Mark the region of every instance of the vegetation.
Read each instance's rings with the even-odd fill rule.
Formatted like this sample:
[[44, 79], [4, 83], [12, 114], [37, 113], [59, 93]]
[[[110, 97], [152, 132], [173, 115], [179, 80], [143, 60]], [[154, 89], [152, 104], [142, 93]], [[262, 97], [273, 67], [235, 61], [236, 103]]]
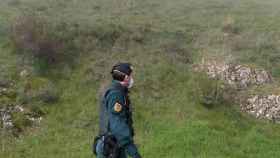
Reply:
[[[23, 116], [15, 114], [16, 124], [23, 132], [20, 137], [14, 138], [1, 129], [1, 158], [20, 158], [24, 157], [37, 158], [47, 157], [58, 158], [94, 157], [91, 152], [91, 144], [98, 128], [98, 97], [103, 88], [109, 83], [111, 66], [118, 61], [128, 61], [134, 64], [136, 82], [131, 94], [133, 100], [136, 135], [136, 140], [143, 157], [172, 157], [176, 158], [195, 157], [204, 157], [261, 158], [265, 157], [276, 158], [280, 156], [280, 126], [263, 120], [257, 120], [240, 112], [237, 106], [231, 99], [233, 92], [226, 87], [220, 88], [223, 83], [209, 80], [202, 75], [191, 72], [192, 64], [200, 62], [202, 57], [215, 56], [229, 58], [235, 62], [250, 64], [263, 67], [270, 71], [276, 80], [280, 77], [279, 26], [279, 9], [280, 3], [276, 0], [265, 1], [259, 0], [208, 0], [204, 1], [188, 0], [144, 0], [140, 1], [130, 0], [117, 1], [109, 0], [86, 0], [82, 1], [70, 0], [49, 0], [43, 1], [31, 0], [0, 1], [0, 70], [1, 78], [11, 80], [17, 83], [13, 89], [16, 93], [16, 97], [0, 98], [0, 102], [14, 102], [23, 103], [38, 114], [45, 114], [39, 128], [24, 128], [30, 123], [26, 120], [22, 120]], [[19, 75], [24, 70], [28, 70], [30, 76], [24, 78]]]

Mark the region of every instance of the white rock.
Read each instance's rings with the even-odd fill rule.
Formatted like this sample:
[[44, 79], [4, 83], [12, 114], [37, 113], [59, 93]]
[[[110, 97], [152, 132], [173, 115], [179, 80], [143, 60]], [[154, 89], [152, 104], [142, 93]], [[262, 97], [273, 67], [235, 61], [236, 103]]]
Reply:
[[20, 72], [20, 77], [27, 77], [29, 74], [27, 70], [24, 70]]
[[25, 111], [23, 107], [19, 105], [16, 105], [14, 108], [15, 111], [18, 112], [24, 112]]
[[[248, 112], [249, 113], [254, 115], [258, 118], [264, 118], [275, 121], [276, 122], [280, 122], [280, 105], [278, 100], [280, 97], [280, 96], [272, 94], [273, 95], [269, 95], [259, 96], [257, 95], [247, 99], [247, 105], [241, 105], [241, 108]], [[253, 109], [247, 109], [243, 107], [250, 107]]]
[[227, 81], [229, 84], [233, 85], [237, 85], [241, 88], [245, 88], [251, 85], [258, 85], [268, 83], [272, 81], [272, 80], [269, 74], [265, 70], [261, 69], [254, 69], [250, 67], [242, 65], [233, 65], [227, 64], [223, 62], [211, 61], [205, 62], [207, 61], [203, 61], [202, 66], [200, 66], [201, 69], [207, 73], [210, 78], [214, 78], [218, 77], [219, 79]]

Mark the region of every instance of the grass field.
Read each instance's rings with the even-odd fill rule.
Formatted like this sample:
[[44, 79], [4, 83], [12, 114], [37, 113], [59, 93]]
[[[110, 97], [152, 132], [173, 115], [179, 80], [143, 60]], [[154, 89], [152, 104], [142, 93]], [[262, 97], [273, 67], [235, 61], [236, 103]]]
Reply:
[[[108, 82], [110, 66], [118, 61], [129, 61], [135, 65], [135, 78], [136, 82], [131, 94], [133, 103], [136, 134], [135, 139], [144, 158], [276, 158], [280, 157], [280, 126], [264, 120], [258, 120], [240, 112], [237, 105], [223, 104], [218, 104], [208, 108], [198, 103], [195, 95], [197, 76], [191, 72], [191, 64], [199, 62], [201, 58], [210, 56], [226, 58], [231, 57], [232, 61], [266, 68], [277, 80], [280, 76], [280, 26], [280, 1], [274, 0], [267, 1], [257, 0], [200, 0], [144, 0], [140, 1], [132, 0], [85, 0], [81, 1], [73, 0], [40, 0], [13, 0], [9, 1], [1, 0], [0, 5], [0, 64], [8, 70], [7, 75], [12, 76], [24, 67], [19, 54], [13, 52], [14, 49], [9, 40], [9, 29], [15, 18], [27, 12], [34, 12], [54, 26], [65, 26], [58, 30], [56, 35], [70, 41], [76, 45], [75, 49], [69, 48], [69, 52], [75, 53], [75, 62], [51, 67], [44, 73], [35, 73], [36, 77], [40, 76], [53, 81], [60, 92], [60, 100], [54, 104], [41, 105], [46, 114], [39, 128], [26, 130], [23, 135], [17, 138], [7, 136], [2, 132], [0, 158], [87, 158], [94, 157], [91, 152], [91, 144], [98, 128], [98, 96], [101, 87]], [[97, 42], [92, 38], [93, 34], [99, 37], [101, 42]], [[118, 34], [117, 41], [111, 37]]]

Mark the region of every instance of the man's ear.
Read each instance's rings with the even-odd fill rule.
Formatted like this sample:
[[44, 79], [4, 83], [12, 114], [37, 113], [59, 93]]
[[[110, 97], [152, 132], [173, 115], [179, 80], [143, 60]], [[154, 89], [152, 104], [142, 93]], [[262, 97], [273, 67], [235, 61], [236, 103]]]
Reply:
[[125, 77], [124, 81], [128, 81], [129, 80], [129, 76], [127, 75], [125, 75]]

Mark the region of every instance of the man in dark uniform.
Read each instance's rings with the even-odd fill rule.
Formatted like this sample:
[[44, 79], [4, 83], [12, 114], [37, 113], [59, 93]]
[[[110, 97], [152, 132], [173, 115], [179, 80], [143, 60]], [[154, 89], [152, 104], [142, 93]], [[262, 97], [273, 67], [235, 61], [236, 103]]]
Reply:
[[[131, 64], [127, 63], [121, 63], [114, 65], [111, 72], [113, 80], [111, 85], [106, 91], [103, 97], [100, 109], [100, 135], [108, 134], [108, 133], [115, 137], [119, 146], [119, 154], [118, 158], [126, 158], [127, 154], [133, 158], [141, 158], [141, 157], [134, 143], [133, 139], [134, 133], [132, 115], [130, 100], [128, 94], [128, 89], [132, 87], [133, 83], [132, 68]], [[101, 140], [97, 145], [96, 149], [98, 158], [103, 158], [105, 157], [102, 150], [104, 150], [103, 145]]]

